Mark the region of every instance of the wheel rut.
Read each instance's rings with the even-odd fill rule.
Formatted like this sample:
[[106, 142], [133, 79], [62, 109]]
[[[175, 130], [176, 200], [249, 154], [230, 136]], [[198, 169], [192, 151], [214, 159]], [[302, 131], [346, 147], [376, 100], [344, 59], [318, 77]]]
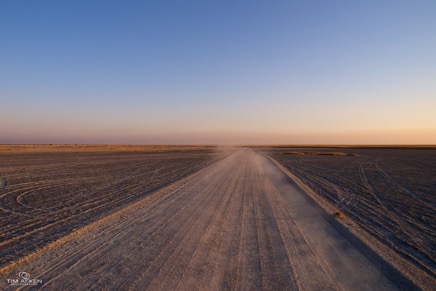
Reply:
[[[329, 289], [338, 290], [362, 288], [381, 288], [385, 290], [395, 290], [396, 286], [328, 223], [323, 212], [310, 201], [302, 190], [298, 187], [268, 159], [251, 149], [242, 149], [228, 157], [181, 180], [95, 223], [49, 248], [28, 260], [8, 269], [2, 276], [12, 278], [21, 271], [25, 271], [43, 280], [42, 288], [49, 289], [84, 290], [109, 289], [160, 290], [220, 290], [225, 289], [248, 290], [308, 290]], [[13, 289], [1, 282], [0, 289]]]

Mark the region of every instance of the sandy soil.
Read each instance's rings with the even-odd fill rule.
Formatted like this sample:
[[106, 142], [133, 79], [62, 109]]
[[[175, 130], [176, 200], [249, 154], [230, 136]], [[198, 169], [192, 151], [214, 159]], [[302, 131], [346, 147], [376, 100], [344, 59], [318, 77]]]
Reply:
[[401, 288], [397, 282], [403, 282], [400, 274], [388, 274], [362, 254], [357, 244], [352, 244], [330, 221], [331, 215], [327, 214], [267, 158], [249, 149], [242, 149], [236, 153], [133, 204], [81, 230], [22, 262], [1, 272], [0, 289], [13, 289], [5, 282], [5, 278], [16, 278], [22, 270], [43, 281], [39, 286], [48, 289], [66, 290], [73, 289], [92, 290], [104, 288], [146, 290], [208, 290], [227, 289], [250, 290], [320, 290], [325, 289], [344, 290], [390, 290]]

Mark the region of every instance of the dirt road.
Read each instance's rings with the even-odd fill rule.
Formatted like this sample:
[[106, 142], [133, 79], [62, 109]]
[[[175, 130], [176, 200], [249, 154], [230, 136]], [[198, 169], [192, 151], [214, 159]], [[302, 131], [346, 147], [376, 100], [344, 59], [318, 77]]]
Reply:
[[32, 279], [41, 279], [43, 289], [72, 289], [93, 290], [102, 288], [146, 290], [215, 290], [219, 289], [268, 290], [318, 290], [322, 289], [351, 290], [397, 289], [373, 264], [327, 222], [325, 214], [268, 159], [250, 149], [242, 149], [229, 157], [182, 180], [149, 197], [130, 206], [84, 229], [1, 274], [0, 288], [17, 288], [7, 284], [6, 278], [17, 278], [22, 271], [29, 273]]

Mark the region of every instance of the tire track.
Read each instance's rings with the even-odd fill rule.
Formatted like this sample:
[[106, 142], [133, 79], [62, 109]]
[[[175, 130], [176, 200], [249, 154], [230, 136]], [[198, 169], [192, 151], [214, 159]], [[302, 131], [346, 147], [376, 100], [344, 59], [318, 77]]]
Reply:
[[[323, 217], [319, 210], [309, 203], [304, 193], [293, 186], [282, 172], [268, 160], [250, 149], [242, 149], [234, 154], [143, 199], [80, 231], [25, 262], [12, 267], [1, 275], [12, 279], [20, 271], [25, 271], [43, 280], [42, 289], [87, 290], [118, 289], [151, 290], [220, 290], [225, 289], [248, 290], [292, 290], [349, 289], [353, 287], [395, 289], [394, 285], [352, 245], [343, 238]], [[0, 288], [7, 290], [11, 288], [0, 282]], [[350, 268], [356, 268], [359, 272], [349, 272]], [[31, 288], [23, 285], [24, 290]]]

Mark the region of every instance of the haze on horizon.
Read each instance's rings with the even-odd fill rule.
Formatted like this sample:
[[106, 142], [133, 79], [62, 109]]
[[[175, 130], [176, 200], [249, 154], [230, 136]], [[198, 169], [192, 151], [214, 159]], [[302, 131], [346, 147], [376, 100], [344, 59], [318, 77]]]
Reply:
[[0, 143], [7, 143], [236, 144], [436, 144], [436, 1], [402, 1], [375, 0], [367, 1], [95, 1], [18, 1], [2, 0], [0, 6]]

